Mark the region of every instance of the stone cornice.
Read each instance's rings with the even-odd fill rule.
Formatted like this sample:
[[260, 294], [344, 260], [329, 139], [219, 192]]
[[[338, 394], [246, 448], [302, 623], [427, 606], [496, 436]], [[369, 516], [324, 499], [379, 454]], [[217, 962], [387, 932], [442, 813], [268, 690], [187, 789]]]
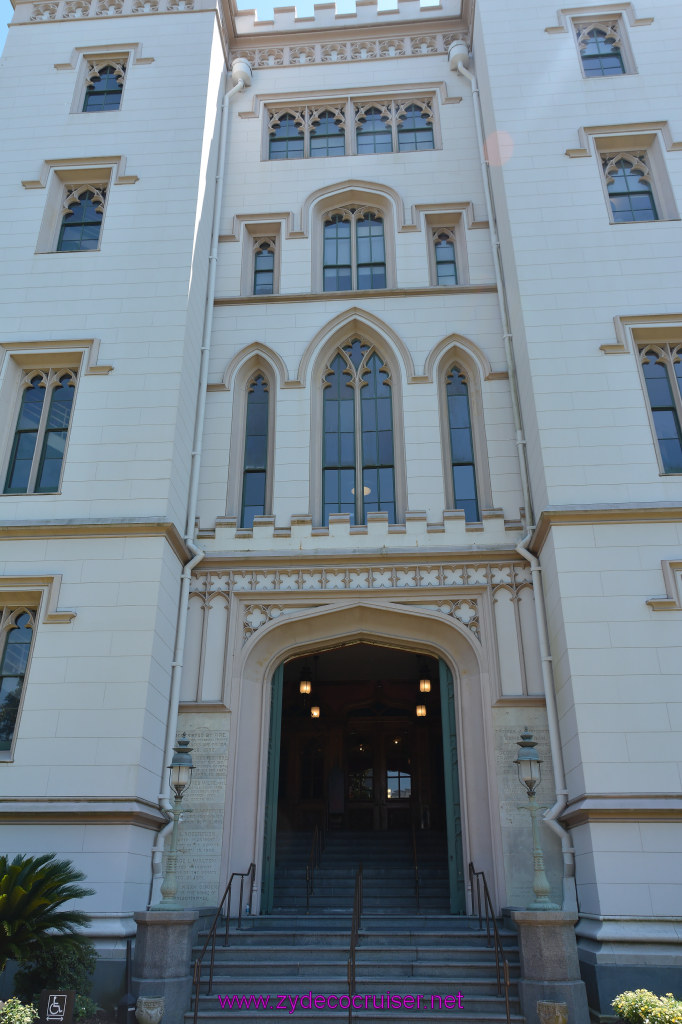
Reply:
[[682, 821], [682, 795], [676, 794], [595, 794], [583, 795], [570, 801], [561, 817], [561, 821], [572, 827], [595, 821]]
[[0, 822], [5, 824], [16, 823], [31, 823], [49, 825], [58, 823], [81, 824], [127, 824], [156, 831], [168, 820], [156, 805], [144, 799], [131, 797], [11, 797], [3, 797], [0, 807]]
[[37, 538], [71, 538], [75, 537], [85, 539], [96, 537], [161, 537], [165, 538], [180, 561], [187, 562], [191, 555], [175, 525], [171, 522], [160, 520], [135, 520], [119, 519], [110, 521], [92, 520], [12, 521], [0, 524], [0, 540], [23, 540]]
[[268, 295], [217, 297], [214, 301], [214, 306], [252, 305], [250, 304], [265, 305], [273, 303], [335, 301], [341, 299], [378, 298], [425, 295], [434, 298], [438, 296], [474, 293], [496, 293], [496, 284], [470, 285], [399, 288], [309, 293], [275, 294]]
[[572, 525], [629, 524], [643, 523], [682, 522], [682, 505], [651, 505], [641, 504], [616, 506], [610, 505], [597, 505], [580, 508], [576, 507], [551, 507], [542, 511], [529, 546], [535, 554], [540, 553], [553, 527]]

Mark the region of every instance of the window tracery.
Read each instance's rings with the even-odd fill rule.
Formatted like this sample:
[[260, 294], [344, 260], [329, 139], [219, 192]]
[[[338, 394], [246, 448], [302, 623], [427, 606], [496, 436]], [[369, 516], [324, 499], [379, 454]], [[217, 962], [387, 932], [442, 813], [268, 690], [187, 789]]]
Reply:
[[322, 378], [323, 400], [322, 504], [324, 525], [328, 523], [331, 513], [348, 513], [351, 524], [366, 522], [367, 513], [380, 511], [387, 512], [389, 522], [396, 522], [395, 468], [393, 433], [392, 381], [390, 371], [383, 359], [371, 343], [357, 337], [340, 346], [326, 365]]
[[119, 109], [121, 100], [126, 70], [126, 66], [124, 62], [113, 59], [106, 59], [98, 62], [90, 60], [87, 63], [87, 72], [85, 82], [85, 93], [82, 110], [90, 112]]

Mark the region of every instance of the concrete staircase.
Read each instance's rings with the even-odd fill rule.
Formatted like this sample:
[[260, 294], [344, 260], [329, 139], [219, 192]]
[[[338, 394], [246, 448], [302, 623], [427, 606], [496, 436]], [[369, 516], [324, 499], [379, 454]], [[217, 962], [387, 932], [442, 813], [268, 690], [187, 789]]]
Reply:
[[[330, 836], [317, 873], [309, 914], [305, 912], [305, 864], [309, 856], [310, 834], [285, 833], [278, 844], [274, 908], [272, 915], [243, 920], [241, 930], [232, 929], [229, 948], [217, 947], [212, 995], [207, 992], [208, 966], [204, 968], [198, 1016], [202, 1024], [217, 1024], [304, 1019], [309, 1024], [348, 1022], [348, 1008], [329, 1006], [326, 999], [348, 995], [347, 970], [350, 925], [356, 862], [362, 859], [364, 882], [364, 908], [357, 952], [354, 1020], [374, 1024], [459, 1021], [463, 1024], [506, 1024], [504, 997], [497, 994], [494, 954], [476, 920], [448, 914], [447, 867], [443, 837], [420, 834], [418, 852], [422, 881], [419, 913], [416, 907], [411, 841], [405, 833], [337, 833]], [[510, 965], [512, 1024], [522, 1024], [516, 987], [518, 960], [515, 934], [502, 931], [502, 938]], [[406, 997], [414, 997], [413, 1006], [403, 1006]]]

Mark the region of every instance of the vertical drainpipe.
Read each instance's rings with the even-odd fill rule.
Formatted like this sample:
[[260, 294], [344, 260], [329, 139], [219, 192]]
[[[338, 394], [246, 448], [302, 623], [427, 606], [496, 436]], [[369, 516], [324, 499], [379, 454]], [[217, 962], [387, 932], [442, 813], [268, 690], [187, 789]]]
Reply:
[[[161, 790], [158, 799], [160, 809], [169, 814], [171, 810], [169, 777], [165, 769], [172, 759], [177, 727], [182, 669], [187, 628], [189, 589], [193, 570], [206, 554], [195, 544], [194, 539], [204, 427], [210, 349], [211, 343], [220, 225], [222, 210], [226, 156], [226, 140], [230, 97], [251, 85], [252, 73], [249, 62], [242, 58], [235, 58], [232, 67], [232, 79], [235, 84], [223, 95], [218, 145], [218, 161], [216, 174], [209, 265], [201, 348], [200, 368], [192, 450], [188, 503], [184, 537], [185, 544], [193, 556], [184, 566], [182, 571], [175, 645], [173, 655]], [[160, 876], [165, 839], [172, 827], [172, 817], [157, 834], [152, 850], [152, 866], [148, 906], [152, 904], [154, 881]]]
[[541, 660], [541, 666], [553, 767], [556, 801], [543, 817], [544, 822], [561, 840], [563, 859], [563, 909], [577, 910], [577, 898], [575, 882], [575, 855], [569, 834], [557, 820], [566, 806], [568, 798], [549, 643], [540, 560], [526, 548], [534, 529], [534, 516], [528, 476], [526, 444], [521, 413], [517, 375], [513, 349], [513, 337], [510, 324], [498, 233], [488, 165], [485, 153], [484, 133], [478, 84], [475, 75], [468, 70], [469, 53], [465, 41], [457, 40], [451, 44], [448, 53], [449, 68], [468, 80], [471, 86], [475, 124], [487, 213], [490, 228], [494, 267], [510, 384], [517, 451], [527, 523], [527, 533], [515, 549], [530, 564], [535, 598], [534, 602]]

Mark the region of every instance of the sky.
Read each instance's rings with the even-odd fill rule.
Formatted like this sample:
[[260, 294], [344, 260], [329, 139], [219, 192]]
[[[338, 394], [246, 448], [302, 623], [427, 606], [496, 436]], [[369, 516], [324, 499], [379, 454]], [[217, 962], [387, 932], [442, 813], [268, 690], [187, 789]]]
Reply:
[[7, 33], [7, 24], [11, 19], [13, 11], [10, 0], [0, 0], [0, 50], [4, 45]]

